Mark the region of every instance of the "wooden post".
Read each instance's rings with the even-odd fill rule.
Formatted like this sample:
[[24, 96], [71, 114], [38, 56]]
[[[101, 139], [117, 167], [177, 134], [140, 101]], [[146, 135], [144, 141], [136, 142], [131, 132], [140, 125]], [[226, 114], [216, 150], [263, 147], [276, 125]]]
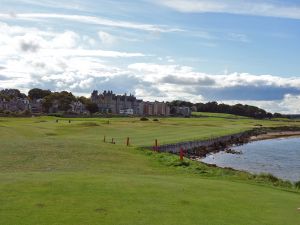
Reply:
[[106, 136], [104, 136], [103, 142], [106, 142]]
[[127, 138], [127, 146], [131, 145], [130, 144], [130, 140], [128, 136]]
[[71, 120], [69, 120], [69, 123], [71, 123]]
[[56, 119], [56, 123], [58, 123], [58, 119]]
[[158, 151], [158, 141], [159, 140], [155, 139], [155, 151]]

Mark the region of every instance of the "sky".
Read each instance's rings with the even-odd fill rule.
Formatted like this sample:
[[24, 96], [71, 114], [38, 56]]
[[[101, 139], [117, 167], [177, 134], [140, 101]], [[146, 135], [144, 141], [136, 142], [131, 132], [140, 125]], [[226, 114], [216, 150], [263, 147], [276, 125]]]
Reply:
[[239, 103], [259, 106], [271, 112], [289, 113], [300, 113], [300, 0], [145, 0], [84, 0], [61, 0], [56, 2], [49, 0], [0, 0], [0, 88], [17, 88], [25, 92], [35, 87], [57, 91], [68, 90], [77, 95], [89, 96], [93, 90], [113, 90], [116, 94], [131, 93], [144, 100], [172, 101], [176, 99], [197, 102], [217, 101], [221, 103], [234, 104]]

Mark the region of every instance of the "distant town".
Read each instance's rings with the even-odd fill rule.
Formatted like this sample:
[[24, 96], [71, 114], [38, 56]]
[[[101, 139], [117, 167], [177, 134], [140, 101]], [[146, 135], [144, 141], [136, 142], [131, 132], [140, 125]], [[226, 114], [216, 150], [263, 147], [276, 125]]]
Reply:
[[169, 115], [187, 116], [191, 116], [191, 107], [181, 106], [172, 106], [166, 102], [153, 101], [153, 102], [137, 99], [134, 95], [130, 94], [117, 95], [111, 91], [104, 91], [100, 93], [96, 90], [92, 91], [90, 98], [82, 97], [76, 97], [70, 92], [65, 91], [59, 92], [52, 92], [49, 90], [45, 90], [34, 88], [29, 91], [27, 95], [21, 92], [17, 89], [5, 89], [0, 91], [0, 113], [5, 114], [21, 114], [25, 115], [32, 114], [57, 114], [61, 113], [72, 115], [88, 115], [92, 114], [115, 115], [125, 115], [148, 116], [171, 116]]
[[225, 113], [261, 119], [282, 118], [299, 118], [299, 115], [283, 115], [279, 113], [271, 113], [255, 106], [239, 104], [230, 105], [213, 101], [205, 103], [192, 103], [187, 101], [175, 100], [170, 102], [152, 101], [145, 101], [142, 99], [137, 99], [133, 94], [116, 94], [109, 90], [105, 90], [101, 92], [94, 90], [89, 97], [79, 96], [75, 96], [70, 92], [65, 91], [57, 92], [35, 88], [29, 90], [27, 95], [16, 89], [6, 89], [0, 90], [0, 115], [15, 116], [46, 115], [69, 116], [111, 116], [115, 115], [122, 116], [173, 116], [190, 117], [193, 112], [204, 112]]

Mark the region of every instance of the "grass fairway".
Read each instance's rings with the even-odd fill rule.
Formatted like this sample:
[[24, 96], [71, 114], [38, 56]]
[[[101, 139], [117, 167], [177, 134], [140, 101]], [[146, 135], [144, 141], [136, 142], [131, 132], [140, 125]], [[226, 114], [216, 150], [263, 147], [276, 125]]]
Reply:
[[[137, 119], [121, 118], [107, 119], [75, 119], [69, 124], [67, 119], [56, 124], [54, 118], [43, 117], [26, 119], [0, 118], [0, 225], [46, 225], [50, 224], [85, 225], [99, 224], [124, 225], [142, 224], [149, 225], [177, 224], [233, 225], [298, 225], [300, 221], [300, 194], [294, 190], [274, 187], [270, 185], [240, 178], [248, 175], [231, 172], [216, 168], [211, 168], [204, 173], [206, 166], [195, 162], [186, 167], [176, 166], [177, 156], [141, 151], [135, 147], [139, 146], [151, 145], [156, 137], [162, 143], [171, 143], [186, 140], [200, 139], [232, 133], [251, 128], [258, 124], [266, 126], [293, 125], [300, 125], [298, 122], [255, 121], [251, 119], [213, 118], [199, 118], [181, 119], [175, 118], [161, 119], [157, 122], [152, 121], [142, 122]], [[112, 136], [117, 141], [116, 145], [102, 142], [104, 134], [109, 140]], [[124, 143], [127, 136], [131, 137], [132, 147], [126, 147]]]

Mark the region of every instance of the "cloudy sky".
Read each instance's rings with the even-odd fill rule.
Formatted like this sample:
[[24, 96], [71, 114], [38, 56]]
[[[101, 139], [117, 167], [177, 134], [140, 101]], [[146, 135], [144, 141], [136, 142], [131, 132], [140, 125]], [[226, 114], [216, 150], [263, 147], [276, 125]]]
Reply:
[[292, 113], [300, 113], [300, 2], [296, 0], [133, 0], [61, 0], [56, 2], [49, 0], [0, 0], [0, 88], [18, 88], [25, 92], [34, 87], [56, 90], [67, 90], [79, 95], [89, 95], [94, 88], [100, 91], [108, 89], [118, 93], [131, 93], [146, 100], [169, 100], [180, 99], [195, 102], [217, 101], [231, 104], [239, 102], [256, 105], [273, 112]]

